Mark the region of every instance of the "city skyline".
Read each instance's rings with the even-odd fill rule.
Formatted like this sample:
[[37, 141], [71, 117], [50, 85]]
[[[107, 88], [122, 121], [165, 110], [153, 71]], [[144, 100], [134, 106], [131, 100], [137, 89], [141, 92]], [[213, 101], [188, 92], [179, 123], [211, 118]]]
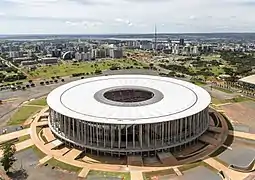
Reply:
[[191, 0], [187, 1], [183, 0], [160, 0], [156, 2], [149, 0], [141, 0], [137, 2], [133, 0], [121, 0], [117, 1], [109, 0], [54, 0], [1, 0], [0, 5], [0, 19], [1, 23], [0, 34], [87, 34], [144, 33], [153, 33], [155, 24], [157, 24], [157, 29], [158, 33], [197, 33], [220, 32], [255, 32], [255, 19], [249, 18], [255, 15], [253, 10], [255, 5], [255, 0]]

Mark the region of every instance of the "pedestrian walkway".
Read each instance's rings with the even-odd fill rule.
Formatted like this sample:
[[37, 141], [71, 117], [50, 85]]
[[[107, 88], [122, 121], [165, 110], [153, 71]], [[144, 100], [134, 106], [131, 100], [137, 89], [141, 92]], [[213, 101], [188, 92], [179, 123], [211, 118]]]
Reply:
[[242, 180], [246, 177], [250, 175], [250, 173], [243, 173], [235, 171], [232, 170], [225, 166], [213, 158], [207, 158], [209, 159], [205, 159], [204, 162], [211, 166], [219, 171], [223, 171], [229, 178], [230, 176], [230, 179], [237, 180]]
[[72, 149], [72, 150], [68, 152], [68, 153], [63, 156], [66, 157], [67, 157], [67, 158], [75, 160], [75, 159], [83, 152], [77, 149]]
[[90, 170], [90, 168], [85, 167], [85, 169], [84, 167], [78, 175], [78, 177], [85, 178], [86, 178]]
[[255, 134], [242, 132], [238, 131], [229, 131], [230, 136], [231, 135], [235, 135], [233, 136], [238, 137], [246, 139], [255, 140]]
[[[30, 139], [23, 141], [19, 143], [15, 144], [16, 151], [19, 151], [27, 148], [33, 145], [34, 145], [33, 141]], [[2, 157], [3, 153], [2, 149], [1, 151], [0, 149], [0, 157]]]
[[43, 128], [43, 134], [45, 137], [47, 141], [47, 142], [51, 142], [56, 139], [52, 133], [50, 129], [51, 128]]
[[8, 134], [0, 135], [0, 143], [1, 143], [12, 140], [13, 139], [27, 135], [30, 133], [30, 128], [26, 128], [28, 129], [25, 129], [13, 132]]
[[48, 156], [50, 155], [46, 156], [43, 158], [39, 160], [39, 165], [41, 165], [45, 163], [51, 159], [52, 159], [52, 156]]
[[182, 176], [183, 175], [181, 171], [176, 167], [173, 168], [173, 169], [177, 175], [178, 176]]
[[143, 180], [143, 178], [144, 180], [143, 175], [141, 171], [132, 171], [130, 172], [131, 178], [131, 180]]

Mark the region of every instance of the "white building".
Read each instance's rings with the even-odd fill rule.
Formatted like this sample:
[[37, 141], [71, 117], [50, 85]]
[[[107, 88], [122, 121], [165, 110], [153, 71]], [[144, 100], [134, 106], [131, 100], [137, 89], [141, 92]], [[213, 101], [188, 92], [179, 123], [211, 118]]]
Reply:
[[119, 48], [115, 49], [110, 49], [110, 57], [113, 58], [122, 58], [123, 56], [123, 52], [122, 48]]

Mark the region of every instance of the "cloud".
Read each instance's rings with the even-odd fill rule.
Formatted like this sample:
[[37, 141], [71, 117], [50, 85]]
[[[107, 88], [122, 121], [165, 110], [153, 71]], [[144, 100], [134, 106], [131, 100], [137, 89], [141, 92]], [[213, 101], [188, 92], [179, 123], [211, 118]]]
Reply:
[[[129, 2], [142, 3], [155, 3], [155, 0], [125, 0], [123, 1]], [[164, 2], [170, 2], [173, 0], [156, 0], [157, 3]]]
[[196, 16], [192, 15], [190, 16], [189, 17], [190, 20], [195, 20], [196, 18]]
[[[83, 17], [75, 18], [71, 18], [71, 21], [69, 17], [49, 17], [43, 16], [45, 17], [39, 16], [26, 16], [12, 15], [8, 15], [7, 17], [7, 15], [3, 13], [4, 17], [1, 18], [3, 18], [9, 20], [21, 20], [38, 21], [53, 21], [68, 22], [66, 23], [71, 22], [80, 21], [80, 22], [84, 21], [89, 22], [94, 21], [99, 23], [101, 22], [102, 24], [101, 20], [90, 18], [81, 18]], [[1, 12], [0, 15], [1, 16]]]
[[111, 5], [112, 3], [112, 2], [105, 0], [68, 0], [66, 1], [74, 2], [84, 5]]
[[88, 28], [99, 26], [103, 24], [103, 22], [95, 21], [65, 21], [65, 25], [66, 24], [70, 26], [82, 26]]
[[121, 18], [115, 18], [114, 21], [119, 23], [128, 25], [129, 26], [133, 26], [134, 25], [130, 20], [126, 20]]

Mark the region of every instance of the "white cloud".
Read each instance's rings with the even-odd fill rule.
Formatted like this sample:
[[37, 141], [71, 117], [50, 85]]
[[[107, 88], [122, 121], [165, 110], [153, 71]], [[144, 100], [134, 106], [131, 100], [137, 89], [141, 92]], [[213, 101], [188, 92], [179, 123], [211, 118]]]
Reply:
[[[225, 31], [255, 31], [255, 19], [250, 17], [255, 16], [255, 6], [254, 0], [163, 0], [158, 1], [148, 0], [139, 0], [139, 4], [134, 0], [44, 0], [0, 0], [0, 13], [0, 19], [1, 23], [0, 34], [7, 33], [20, 33], [18, 32], [30, 33], [37, 32], [34, 27], [46, 33], [117, 33], [140, 32], [142, 33], [153, 32], [154, 26], [157, 23], [159, 32], [208, 32], [224, 30]], [[16, 28], [16, 24], [25, 24], [25, 27]], [[226, 26], [223, 28], [215, 28]], [[86, 26], [86, 31], [83, 30]]]

